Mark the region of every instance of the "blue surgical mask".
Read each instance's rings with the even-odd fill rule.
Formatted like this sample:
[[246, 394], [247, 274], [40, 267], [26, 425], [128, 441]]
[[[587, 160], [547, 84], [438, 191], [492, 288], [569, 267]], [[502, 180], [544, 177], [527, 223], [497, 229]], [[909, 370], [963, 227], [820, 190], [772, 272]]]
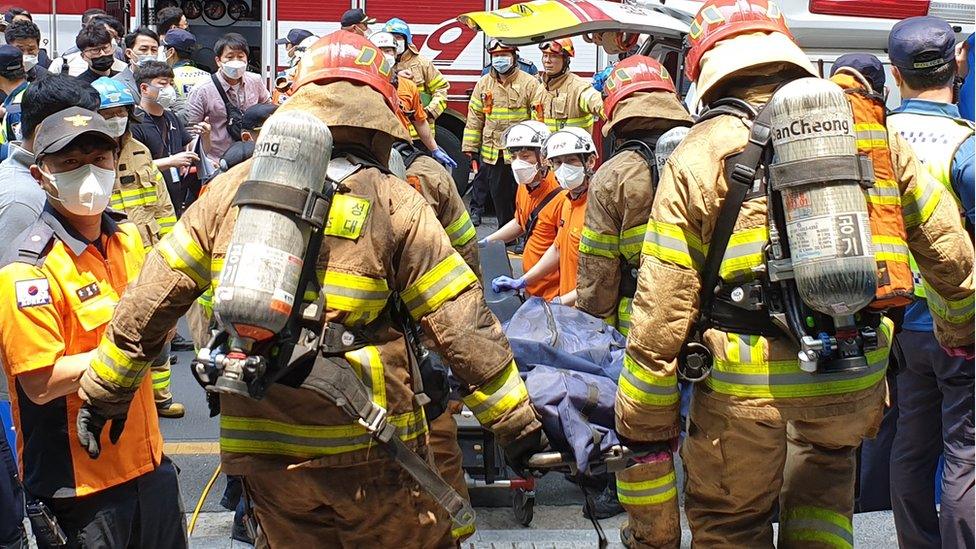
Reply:
[[493, 67], [498, 73], [503, 74], [507, 73], [513, 66], [513, 62], [511, 57], [507, 56], [493, 56], [491, 62]]

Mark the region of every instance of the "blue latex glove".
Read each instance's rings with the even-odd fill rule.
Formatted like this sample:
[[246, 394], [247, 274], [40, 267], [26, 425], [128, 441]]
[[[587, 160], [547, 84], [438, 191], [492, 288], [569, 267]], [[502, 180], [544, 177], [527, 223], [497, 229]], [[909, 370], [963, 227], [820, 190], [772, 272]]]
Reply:
[[492, 280], [492, 288], [495, 293], [499, 293], [508, 290], [520, 290], [526, 288], [526, 282], [523, 277], [517, 278], [513, 278], [506, 276], [499, 276]]
[[452, 170], [457, 167], [457, 163], [441, 148], [436, 148], [432, 153], [432, 157], [448, 169]]
[[484, 248], [487, 244], [487, 237], [486, 237], [477, 241], [477, 246], [480, 248]]

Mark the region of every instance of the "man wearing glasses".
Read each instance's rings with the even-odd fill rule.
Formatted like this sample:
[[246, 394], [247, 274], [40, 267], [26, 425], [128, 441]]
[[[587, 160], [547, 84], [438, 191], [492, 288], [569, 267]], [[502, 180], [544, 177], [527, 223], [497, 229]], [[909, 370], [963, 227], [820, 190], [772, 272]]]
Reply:
[[115, 48], [112, 42], [112, 37], [103, 24], [89, 24], [81, 29], [76, 38], [76, 45], [82, 53], [82, 57], [88, 66], [87, 70], [76, 77], [89, 84], [103, 76], [111, 77], [118, 73], [111, 68], [115, 60], [114, 54]]

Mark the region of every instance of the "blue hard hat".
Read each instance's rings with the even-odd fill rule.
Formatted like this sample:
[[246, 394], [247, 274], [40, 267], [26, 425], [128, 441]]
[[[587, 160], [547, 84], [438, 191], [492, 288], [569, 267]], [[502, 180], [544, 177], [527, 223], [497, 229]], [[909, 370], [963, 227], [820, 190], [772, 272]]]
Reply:
[[91, 84], [98, 92], [101, 100], [99, 110], [107, 109], [120, 106], [132, 106], [136, 104], [135, 99], [131, 92], [123, 83], [108, 77], [100, 77]]
[[412, 43], [412, 34], [409, 27], [405, 21], [399, 18], [392, 18], [384, 24], [383, 31], [395, 34], [399, 34], [405, 37], [408, 45]]
[[949, 23], [941, 18], [929, 16], [921, 16], [905, 19], [895, 24], [890, 32], [888, 41], [889, 57], [892, 64], [901, 70], [912, 71], [928, 71], [955, 61], [955, 35]]

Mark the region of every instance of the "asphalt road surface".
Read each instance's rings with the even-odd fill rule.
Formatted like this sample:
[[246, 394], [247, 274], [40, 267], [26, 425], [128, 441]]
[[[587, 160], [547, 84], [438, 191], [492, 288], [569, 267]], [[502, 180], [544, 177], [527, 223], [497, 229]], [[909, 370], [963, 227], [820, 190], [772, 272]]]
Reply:
[[[596, 547], [598, 538], [591, 523], [580, 514], [583, 498], [580, 489], [557, 474], [548, 474], [537, 482], [535, 515], [529, 528], [518, 524], [510, 507], [512, 493], [506, 488], [473, 488], [472, 497], [478, 516], [478, 531], [463, 547], [508, 548], [561, 548]], [[192, 352], [178, 352], [179, 362], [173, 367], [172, 390], [176, 399], [186, 405], [187, 415], [179, 420], [160, 419], [167, 452], [180, 468], [180, 481], [185, 509], [189, 515], [199, 500], [219, 461], [218, 448], [219, 431], [217, 419], [209, 417], [203, 390], [192, 377], [189, 368]], [[225, 482], [221, 475], [204, 501], [190, 546], [196, 548], [242, 548], [248, 545], [229, 540], [232, 514], [219, 505]], [[879, 549], [897, 546], [891, 514], [882, 512], [855, 516], [855, 545], [860, 548]], [[612, 547], [620, 547], [618, 531], [626, 516], [622, 515], [600, 522]], [[488, 217], [487, 223], [478, 229], [479, 239], [495, 229]], [[691, 534], [683, 524], [683, 546], [690, 547]], [[185, 324], [181, 324], [179, 332], [188, 337]]]

